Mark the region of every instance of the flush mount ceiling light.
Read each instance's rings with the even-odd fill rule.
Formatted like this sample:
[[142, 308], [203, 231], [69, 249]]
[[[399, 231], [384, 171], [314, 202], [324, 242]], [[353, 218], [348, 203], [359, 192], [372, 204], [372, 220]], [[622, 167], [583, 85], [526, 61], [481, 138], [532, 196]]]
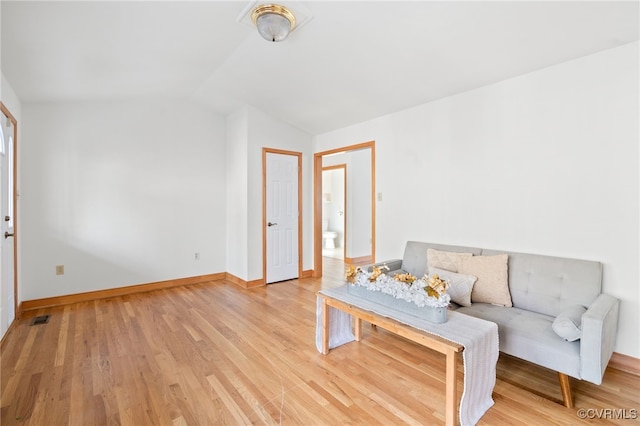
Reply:
[[255, 8], [252, 13], [252, 21], [256, 26], [259, 33], [265, 40], [273, 42], [278, 42], [286, 39], [290, 32], [295, 28], [296, 20], [292, 12], [283, 6], [272, 4], [261, 5]]

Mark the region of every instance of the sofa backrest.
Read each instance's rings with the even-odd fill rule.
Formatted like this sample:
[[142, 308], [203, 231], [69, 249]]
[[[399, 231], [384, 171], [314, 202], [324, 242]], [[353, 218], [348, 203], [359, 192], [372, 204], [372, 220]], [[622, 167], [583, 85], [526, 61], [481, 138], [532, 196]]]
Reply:
[[568, 307], [577, 304], [587, 307], [602, 293], [602, 266], [601, 262], [547, 256], [482, 249], [482, 255], [508, 254], [508, 280], [513, 306], [519, 308], [552, 316], [556, 316]]
[[483, 249], [460, 246], [456, 246], [413, 241], [408, 241], [406, 245], [404, 255], [402, 261], [402, 270], [406, 271], [419, 278], [421, 278], [427, 271], [427, 249], [431, 248], [436, 250], [454, 252], [471, 253], [475, 255], [480, 255]]

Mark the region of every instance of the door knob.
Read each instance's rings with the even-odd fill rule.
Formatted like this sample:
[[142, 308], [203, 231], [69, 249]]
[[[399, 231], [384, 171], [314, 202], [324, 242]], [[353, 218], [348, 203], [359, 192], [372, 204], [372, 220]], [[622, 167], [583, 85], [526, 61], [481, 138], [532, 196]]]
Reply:
[[9, 233], [8, 231], [4, 233], [4, 237], [5, 239], [9, 237], [13, 237], [14, 235], [14, 233]]
[[268, 222], [267, 226], [269, 227], [277, 225], [277, 223]]

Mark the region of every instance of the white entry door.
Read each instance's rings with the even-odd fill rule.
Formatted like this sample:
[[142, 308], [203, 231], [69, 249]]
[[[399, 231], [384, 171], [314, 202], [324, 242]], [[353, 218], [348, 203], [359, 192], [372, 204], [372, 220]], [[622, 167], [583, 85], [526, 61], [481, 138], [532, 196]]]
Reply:
[[0, 128], [0, 225], [0, 233], [0, 336], [4, 336], [15, 315], [14, 265], [14, 233], [13, 204], [14, 200], [13, 187], [13, 167], [14, 131], [13, 124], [3, 112], [0, 116], [1, 123]]
[[265, 199], [266, 225], [266, 280], [267, 284], [299, 277], [298, 260], [299, 256], [298, 237], [298, 157], [294, 155], [279, 154], [266, 152], [266, 161], [265, 184], [266, 190]]

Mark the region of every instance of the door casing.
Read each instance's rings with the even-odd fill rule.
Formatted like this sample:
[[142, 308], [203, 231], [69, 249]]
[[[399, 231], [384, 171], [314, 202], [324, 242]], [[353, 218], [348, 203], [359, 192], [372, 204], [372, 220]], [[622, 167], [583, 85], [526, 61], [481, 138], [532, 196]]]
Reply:
[[302, 238], [302, 166], [301, 162], [302, 158], [302, 153], [298, 152], [269, 148], [263, 147], [262, 152], [262, 179], [263, 183], [262, 188], [262, 225], [263, 235], [262, 239], [263, 277], [263, 281], [266, 285], [267, 275], [267, 238], [266, 234], [267, 222], [266, 199], [267, 189], [266, 175], [267, 163], [267, 153], [286, 155], [296, 156], [298, 167], [297, 173], [298, 177], [298, 254], [298, 277], [302, 277], [302, 259], [303, 257]]
[[376, 192], [375, 183], [375, 141], [371, 141], [320, 152], [314, 154], [314, 175], [313, 179], [314, 185], [313, 201], [314, 207], [314, 236], [313, 240], [314, 254], [314, 262], [313, 277], [321, 277], [323, 269], [322, 264], [322, 160], [325, 155], [333, 154], [370, 148], [371, 152], [371, 262], [375, 263], [375, 229], [376, 225], [375, 218], [375, 196]]
[[17, 130], [18, 127], [16, 119], [2, 102], [0, 102], [0, 112], [11, 121], [13, 128], [13, 158], [10, 160], [13, 161], [13, 210], [11, 213], [13, 216], [13, 231], [14, 235], [13, 248], [13, 272], [14, 316], [14, 320], [20, 318], [20, 312], [18, 309], [18, 270], [17, 266], [18, 262], [18, 222], [17, 211], [18, 207], [17, 200], [17, 171], [18, 167], [17, 158], [17, 143], [18, 139]]

